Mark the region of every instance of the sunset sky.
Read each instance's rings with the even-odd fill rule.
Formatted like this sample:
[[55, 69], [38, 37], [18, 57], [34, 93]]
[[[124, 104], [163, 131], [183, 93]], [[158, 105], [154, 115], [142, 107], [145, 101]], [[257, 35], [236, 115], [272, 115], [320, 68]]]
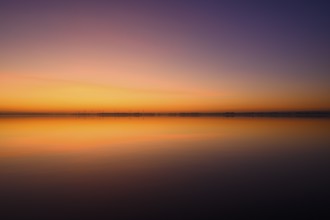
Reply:
[[330, 8], [325, 1], [254, 1], [114, 1], [66, 1], [0, 0], [0, 111], [191, 111], [257, 111], [280, 110], [330, 110]]

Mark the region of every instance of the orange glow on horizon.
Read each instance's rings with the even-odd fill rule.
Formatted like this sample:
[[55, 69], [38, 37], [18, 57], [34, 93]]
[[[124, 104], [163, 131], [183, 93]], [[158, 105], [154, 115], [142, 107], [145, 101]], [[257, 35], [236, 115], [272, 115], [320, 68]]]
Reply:
[[13, 77], [5, 76], [1, 76], [0, 86], [2, 93], [0, 97], [0, 111], [53, 112], [73, 112], [77, 111], [98, 112], [106, 111], [115, 112], [155, 112], [196, 111], [206, 112], [219, 111], [248, 111], [305, 110], [326, 110], [330, 109], [330, 105], [325, 100], [327, 99], [326, 94], [316, 96], [312, 94], [294, 97], [283, 94], [261, 93], [252, 90], [249, 94], [244, 91], [244, 88], [232, 88], [230, 87], [210, 90], [201, 88], [197, 88], [187, 85], [180, 89], [177, 87], [165, 89], [149, 88], [140, 88], [132, 86], [114, 86], [108, 83], [90, 83], [78, 81], [44, 79], [36, 77], [21, 77], [13, 75]]

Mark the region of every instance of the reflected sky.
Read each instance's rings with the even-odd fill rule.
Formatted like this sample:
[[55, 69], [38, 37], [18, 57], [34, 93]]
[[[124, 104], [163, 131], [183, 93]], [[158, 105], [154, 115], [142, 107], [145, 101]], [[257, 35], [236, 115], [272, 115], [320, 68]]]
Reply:
[[212, 142], [220, 145], [219, 149], [229, 149], [233, 146], [220, 144], [228, 142], [248, 142], [261, 144], [275, 140], [282, 141], [289, 137], [292, 142], [303, 141], [306, 137], [315, 139], [325, 137], [327, 132], [328, 120], [306, 119], [269, 119], [263, 118], [259, 119], [243, 118], [169, 118], [165, 117], [127, 118], [67, 118], [3, 118], [0, 125], [1, 141], [0, 157], [4, 158], [8, 157], [41, 156], [46, 154], [73, 155], [96, 153], [106, 152], [110, 154], [123, 153], [151, 151], [176, 151], [181, 149], [189, 151], [190, 146], [197, 142], [202, 146], [208, 145]]
[[152, 167], [154, 162], [166, 161], [170, 163], [172, 159], [184, 162], [186, 160], [195, 160], [197, 156], [207, 161], [209, 155], [214, 155], [268, 154], [280, 151], [306, 150], [314, 145], [322, 145], [329, 143], [328, 132], [329, 120], [307, 119], [227, 118], [169, 118], [165, 117], [127, 118], [67, 118], [7, 118], [1, 119], [0, 128], [0, 152], [1, 164], [9, 163], [14, 166], [2, 167], [2, 172], [20, 171], [21, 166], [25, 166], [31, 163], [38, 166], [60, 164], [60, 171], [68, 164], [72, 170], [79, 169], [102, 168], [110, 163], [117, 163], [121, 166], [139, 166], [142, 160], [144, 165], [148, 165], [147, 160]]
[[84, 118], [64, 117], [50, 118], [1, 118], [0, 125], [0, 192], [3, 198], [1, 204], [7, 210], [20, 209], [41, 214], [40, 210], [52, 210], [56, 207], [58, 214], [67, 211], [81, 214], [81, 210], [87, 211], [114, 210], [119, 213], [129, 213], [136, 217], [137, 209], [140, 214], [160, 210], [193, 210], [200, 209], [207, 210], [220, 204], [224, 207], [269, 204], [276, 202], [283, 205], [304, 201], [315, 203], [315, 198], [328, 198], [328, 181], [330, 150], [330, 140], [328, 130], [330, 123], [329, 119], [275, 118], [225, 118], [135, 117]]

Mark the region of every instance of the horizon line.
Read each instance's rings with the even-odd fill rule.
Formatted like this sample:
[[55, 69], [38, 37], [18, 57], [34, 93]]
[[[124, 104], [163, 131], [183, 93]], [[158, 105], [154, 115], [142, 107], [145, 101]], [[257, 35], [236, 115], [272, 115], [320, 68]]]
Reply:
[[159, 117], [163, 116], [172, 117], [330, 117], [330, 110], [317, 110], [309, 111], [301, 110], [299, 111], [224, 111], [204, 112], [192, 111], [190, 112], [186, 111], [182, 111], [174, 112], [176, 111], [166, 112], [129, 112], [125, 111], [111, 112], [50, 112], [40, 112], [0, 111], [0, 117], [51, 117], [55, 116], [82, 117]]

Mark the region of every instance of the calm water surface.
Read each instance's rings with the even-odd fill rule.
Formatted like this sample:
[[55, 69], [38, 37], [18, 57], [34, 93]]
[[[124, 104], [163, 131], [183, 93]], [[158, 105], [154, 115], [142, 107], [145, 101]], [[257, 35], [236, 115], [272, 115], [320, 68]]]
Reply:
[[330, 196], [330, 119], [259, 118], [180, 118], [153, 117], [149, 118], [0, 118], [0, 184], [1, 206], [10, 215], [20, 214], [25, 215], [31, 214], [51, 216], [61, 213], [78, 215], [87, 214], [98, 215], [109, 214], [122, 217], [145, 215], [156, 215], [172, 217], [179, 214], [185, 216], [192, 214], [212, 215], [230, 210], [251, 209], [264, 209], [277, 207], [302, 209], [325, 205]]

